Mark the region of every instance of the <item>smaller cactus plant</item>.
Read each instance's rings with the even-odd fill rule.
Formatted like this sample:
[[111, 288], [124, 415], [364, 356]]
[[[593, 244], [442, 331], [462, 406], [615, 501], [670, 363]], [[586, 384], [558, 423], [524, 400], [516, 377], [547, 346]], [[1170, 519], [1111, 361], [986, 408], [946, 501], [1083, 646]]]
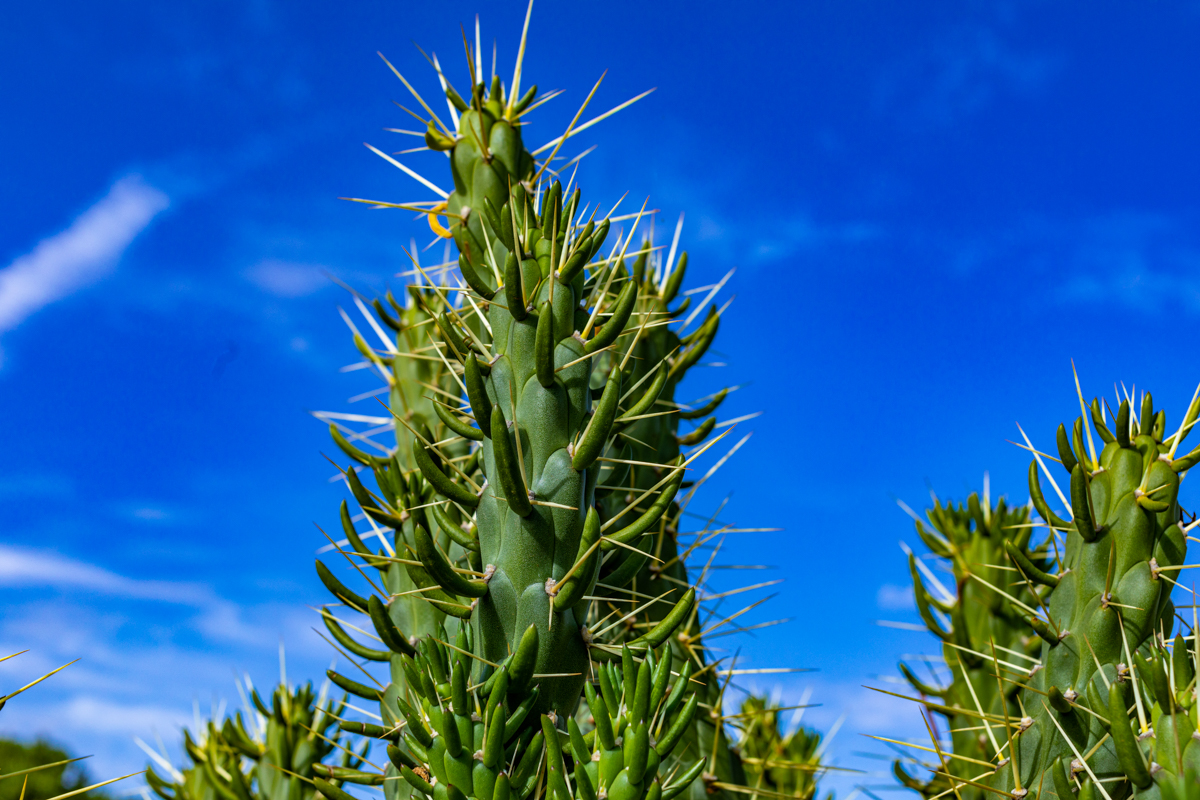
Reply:
[[816, 797], [819, 777], [827, 767], [820, 762], [823, 749], [821, 734], [811, 728], [799, 726], [786, 735], [781, 729], [781, 709], [771, 705], [766, 697], [751, 695], [743, 701], [738, 718], [741, 733], [737, 748], [745, 771], [746, 785], [752, 797], [756, 795], [766, 798], [784, 797], [811, 800]]
[[[1031, 504], [1049, 533], [1044, 545], [1030, 550], [1024, 522], [1010, 520], [1012, 533], [987, 546], [985, 567], [1008, 575], [979, 578], [979, 565], [965, 565], [993, 594], [990, 611], [972, 623], [960, 586], [958, 597], [933, 598], [915, 569], [916, 600], [927, 625], [953, 649], [961, 671], [946, 688], [926, 686], [905, 668], [905, 675], [921, 693], [944, 701], [922, 703], [952, 720], [964, 716], [952, 737], [953, 753], [934, 745], [940, 762], [934, 779], [924, 784], [897, 767], [898, 778], [929, 797], [1003, 795], [1016, 799], [1119, 800], [1129, 797], [1181, 800], [1200, 799], [1200, 744], [1196, 676], [1200, 660], [1195, 613], [1189, 634], [1171, 636], [1177, 615], [1171, 596], [1197, 519], [1179, 506], [1179, 483], [1200, 460], [1200, 445], [1184, 455], [1181, 444], [1200, 416], [1200, 387], [1175, 431], [1168, 435], [1166, 415], [1147, 393], [1118, 398], [1116, 414], [1097, 398], [1087, 405], [1079, 391], [1081, 413], [1071, 428], [1057, 427], [1057, 459], [1025, 444], [1034, 455], [1028, 475]], [[956, 578], [961, 573], [954, 545], [985, 537], [963, 535], [961, 507], [948, 515], [936, 509], [929, 517], [940, 535], [917, 529], [936, 554], [953, 559]], [[972, 692], [973, 708], [954, 701], [957, 684], [973, 689], [972, 669], [995, 693]], [[1053, 510], [1042, 487], [1043, 475], [1064, 507], [1066, 519]], [[968, 503], [967, 516], [987, 527], [986, 504]], [[1068, 474], [1063, 491], [1048, 464], [1056, 461]], [[952, 617], [948, 628], [936, 616], [940, 612]], [[956, 735], [982, 731], [986, 737]], [[970, 641], [957, 640], [963, 630]], [[975, 658], [974, 668], [962, 655]]]
[[[979, 724], [981, 714], [990, 717], [1021, 716], [1015, 697], [1018, 687], [1012, 683], [1002, 687], [995, 679], [990, 654], [994, 645], [1004, 660], [1032, 664], [1041, 643], [1026, 620], [1024, 609], [1037, 603], [1032, 588], [1017, 578], [1008, 565], [1008, 547], [1020, 552], [1026, 560], [1044, 570], [1052, 558], [1048, 541], [1032, 547], [1032, 529], [1028, 507], [1009, 508], [1003, 496], [992, 505], [986, 475], [983, 496], [972, 493], [964, 504], [943, 503], [935, 496], [924, 521], [915, 517], [916, 532], [935, 558], [943, 560], [954, 578], [953, 591], [946, 588], [923, 559], [912, 552], [908, 553], [917, 609], [927, 627], [943, 644], [943, 658], [949, 677], [940, 687], [920, 678], [908, 664], [900, 663], [901, 674], [927, 702], [925, 707], [945, 721], [955, 756], [944, 767], [956, 779], [971, 779], [995, 752], [990, 729]], [[923, 781], [909, 773], [900, 760], [892, 768], [900, 782], [930, 798], [950, 789], [947, 777], [939, 774]], [[958, 788], [963, 800], [981, 800], [983, 790], [969, 785]]]
[[[313, 800], [323, 781], [334, 787], [349, 776], [357, 779], [367, 748], [358, 753], [343, 744], [341, 731], [337, 727], [347, 702], [326, 699], [324, 688], [318, 696], [310, 683], [292, 689], [283, 682], [274, 689], [268, 706], [254, 688], [250, 688], [246, 717], [240, 711], [218, 723], [212, 719], [194, 735], [184, 729], [184, 747], [191, 765], [176, 770], [163, 756], [147, 751], [168, 774], [165, 778], [151, 766], [146, 773], [147, 785], [163, 800]], [[326, 758], [339, 762], [335, 767], [324, 763]]]

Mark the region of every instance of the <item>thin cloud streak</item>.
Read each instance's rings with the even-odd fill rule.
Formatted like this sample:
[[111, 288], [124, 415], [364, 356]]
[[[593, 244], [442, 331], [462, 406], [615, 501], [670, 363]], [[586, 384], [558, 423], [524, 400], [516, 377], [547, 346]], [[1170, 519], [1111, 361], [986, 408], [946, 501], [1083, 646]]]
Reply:
[[0, 587], [25, 586], [48, 586], [64, 590], [94, 592], [123, 598], [150, 600], [194, 606], [205, 606], [219, 602], [208, 587], [200, 584], [180, 582], [132, 579], [90, 564], [62, 556], [52, 552], [0, 545]]
[[111, 272], [122, 254], [132, 242], [169, 203], [168, 197], [136, 176], [128, 176], [116, 182], [104, 197], [84, 212], [65, 230], [40, 242], [31, 252], [19, 257], [0, 272], [0, 333], [11, 331], [35, 312], [83, 287], [95, 282]]

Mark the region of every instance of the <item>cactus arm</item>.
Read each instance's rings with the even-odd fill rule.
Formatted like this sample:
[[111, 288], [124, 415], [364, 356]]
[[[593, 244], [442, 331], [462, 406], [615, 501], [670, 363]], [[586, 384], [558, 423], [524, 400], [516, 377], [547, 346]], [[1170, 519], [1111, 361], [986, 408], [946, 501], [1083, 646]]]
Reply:
[[944, 698], [949, 689], [948, 687], [940, 688], [927, 684], [920, 680], [904, 662], [899, 662], [898, 667], [904, 677], [917, 692], [923, 695], [940, 698]]
[[1035, 566], [1025, 554], [1010, 541], [1005, 541], [1005, 550], [1011, 560], [1024, 576], [1035, 582], [1044, 586], [1054, 587], [1058, 585], [1059, 578], [1043, 571]]
[[510, 509], [520, 517], [528, 517], [533, 511], [520, 464], [509, 435], [509, 426], [505, 419], [502, 409], [498, 405], [491, 410], [491, 437], [493, 452], [497, 470], [497, 480]]
[[458, 573], [438, 549], [429, 534], [423, 527], [418, 525], [415, 530], [416, 555], [429, 573], [440, 584], [442, 589], [448, 593], [464, 597], [482, 597], [488, 593], [487, 581], [468, 580]]
[[589, 355], [603, 349], [614, 342], [618, 336], [625, 328], [633, 309], [638, 295], [636, 283], [629, 282], [623, 288], [616, 301], [609, 319], [584, 346], [584, 352]]
[[389, 459], [368, 454], [351, 444], [338, 429], [336, 425], [330, 424], [329, 429], [331, 437], [337, 445], [346, 455], [364, 465], [371, 466], [388, 463]]
[[682, 464], [682, 457], [677, 457], [674, 474], [668, 477], [669, 483], [662, 491], [648, 510], [635, 520], [617, 531], [604, 537], [600, 546], [602, 551], [607, 551], [622, 544], [628, 544], [643, 534], [661, 518], [674, 499], [682, 483], [684, 472]]
[[1031, 498], [1038, 513], [1047, 524], [1058, 529], [1069, 529], [1072, 524], [1059, 517], [1051, 511], [1042, 492], [1038, 472], [1037, 459], [1031, 461], [1028, 471], [1029, 490]]
[[452, 431], [456, 434], [472, 441], [481, 441], [484, 437], [482, 431], [457, 418], [454, 414], [441, 403], [435, 400], [432, 407], [440, 420]]
[[590, 422], [584, 430], [572, 456], [571, 465], [578, 473], [588, 469], [600, 455], [614, 422], [619, 399], [621, 382], [619, 372], [615, 371], [609, 377], [603, 393]]
[[354, 640], [330, 614], [322, 609], [322, 618], [327, 628], [333, 636], [335, 640], [353, 654], [368, 660], [382, 662], [390, 661], [391, 652], [377, 650], [367, 647]]
[[316, 560], [316, 569], [319, 577], [328, 590], [340, 599], [358, 610], [365, 612], [367, 605], [367, 600], [343, 585], [322, 561]]
[[729, 389], [724, 387], [706, 403], [704, 405], [692, 410], [680, 411], [679, 415], [680, 419], [689, 420], [698, 419], [714, 412], [728, 395]]
[[466, 549], [479, 553], [480, 547], [477, 536], [472, 535], [450, 517], [441, 504], [434, 504], [429, 509], [438, 527], [456, 543]]
[[617, 424], [627, 423], [633, 418], [648, 412], [655, 403], [667, 381], [668, 371], [662, 363], [656, 367], [655, 377], [651, 384], [645, 391], [638, 401], [616, 420]]
[[451, 479], [435, 465], [426, 448], [420, 441], [413, 439], [412, 450], [416, 462], [424, 477], [440, 492], [450, 499], [468, 508], [475, 508], [480, 500], [472, 492]]

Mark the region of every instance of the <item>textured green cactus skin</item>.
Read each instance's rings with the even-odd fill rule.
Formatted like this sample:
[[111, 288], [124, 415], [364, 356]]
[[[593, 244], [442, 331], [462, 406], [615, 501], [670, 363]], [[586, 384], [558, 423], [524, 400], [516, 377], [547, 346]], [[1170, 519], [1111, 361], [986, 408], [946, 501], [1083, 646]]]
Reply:
[[[951, 758], [945, 766], [956, 778], [973, 779], [995, 752], [986, 733], [980, 729], [978, 712], [997, 718], [1022, 716], [1016, 700], [1017, 684], [1006, 684], [1002, 693], [989, 657], [993, 643], [1001, 660], [1021, 662], [1021, 652], [1035, 657], [1042, 643], [1026, 620], [1024, 610], [992, 586], [1001, 588], [1022, 604], [1036, 605], [1033, 590], [1004, 569], [1009, 559], [1006, 546], [1015, 547], [1040, 569], [1049, 569], [1047, 545], [1030, 548], [1032, 531], [1028, 508], [1009, 508], [1002, 497], [992, 506], [986, 495], [982, 501], [973, 493], [963, 505], [943, 504], [935, 498], [933, 507], [926, 511], [927, 525], [917, 520], [916, 532], [933, 554], [947, 561], [954, 578], [954, 597], [947, 598], [923, 576], [914, 553], [909, 558], [918, 610], [930, 631], [943, 641], [943, 657], [951, 679], [945, 686], [934, 686], [920, 679], [908, 665], [901, 663], [901, 672], [920, 694], [932, 700], [926, 707], [942, 716], [951, 733], [952, 750], [956, 755], [973, 759], [976, 763]], [[923, 782], [907, 772], [899, 760], [892, 767], [900, 782], [930, 798], [950, 789], [948, 779], [939, 775]], [[957, 789], [963, 799], [980, 800], [984, 790], [966, 784]], [[946, 628], [935, 613], [935, 609], [951, 622]]]
[[[198, 743], [185, 729], [185, 751], [192, 764], [181, 771], [183, 781], [173, 781], [162, 777], [151, 766], [146, 773], [147, 784], [162, 800], [307, 800], [316, 796], [311, 779], [336, 774], [355, 776], [362, 759], [338, 747], [341, 735], [335, 726], [345, 707], [344, 699], [340, 704], [331, 701], [319, 707], [310, 683], [293, 691], [282, 685], [276, 688], [269, 708], [255, 690], [250, 696], [265, 727], [258, 736], [248, 730], [240, 712], [233, 718], [226, 718], [220, 727], [210, 720]], [[322, 761], [331, 757], [340, 763], [338, 767], [328, 767]]]
[[[1196, 796], [1200, 789], [1194, 778], [1200, 744], [1188, 736], [1195, 727], [1194, 687], [1186, 699], [1190, 708], [1171, 702], [1165, 676], [1159, 697], [1152, 691], [1155, 669], [1142, 661], [1146, 655], [1162, 665], [1161, 647], [1170, 636], [1174, 620], [1170, 578], [1187, 553], [1178, 498], [1179, 475], [1200, 459], [1200, 448], [1178, 458], [1175, 436], [1165, 437], [1165, 412], [1156, 412], [1147, 393], [1138, 414], [1123, 401], [1115, 420], [1104, 421], [1099, 402], [1093, 402], [1090, 421], [1104, 445], [1096, 458], [1084, 444], [1086, 420], [1079, 418], [1072, 438], [1061, 425], [1058, 435], [1060, 462], [1070, 469], [1070, 522], [1058, 518], [1044, 502], [1036, 465], [1030, 468], [1030, 492], [1044, 521], [1067, 535], [1060, 572], [1043, 580], [1048, 617], [1035, 624], [1044, 639], [1040, 666], [1018, 698], [1028, 716], [1011, 735], [1016, 759], [1003, 763], [987, 781], [1002, 792], [1050, 796], [1078, 790], [1080, 797]], [[1200, 404], [1194, 401], [1186, 416], [1183, 429], [1196, 419]], [[1155, 734], [1136, 744], [1136, 738], [1153, 722]], [[1086, 768], [1071, 766], [1078, 754], [1086, 757]], [[1159, 766], [1148, 767], [1144, 757]]]
[[742, 704], [740, 713], [743, 729], [738, 747], [746, 772], [745, 785], [755, 790], [763, 790], [765, 796], [782, 796], [810, 800], [815, 797], [818, 785], [817, 778], [821, 770], [819, 751], [822, 736], [812, 728], [800, 727], [786, 735], [781, 732], [779, 712], [768, 703], [766, 697], [750, 696]]

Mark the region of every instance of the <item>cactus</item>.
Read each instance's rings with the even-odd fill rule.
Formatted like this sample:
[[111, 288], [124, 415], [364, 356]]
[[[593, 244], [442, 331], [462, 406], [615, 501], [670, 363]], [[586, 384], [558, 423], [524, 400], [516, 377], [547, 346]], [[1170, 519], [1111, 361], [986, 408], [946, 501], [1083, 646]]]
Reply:
[[[955, 757], [939, 767], [959, 779], [971, 779], [995, 752], [994, 733], [980, 724], [979, 714], [995, 718], [1022, 716], [1016, 701], [1017, 684], [998, 686], [991, 661], [993, 645], [1003, 661], [1032, 664], [1041, 642], [1025, 619], [1023, 608], [1037, 604], [1033, 589], [1010, 571], [1008, 548], [1012, 548], [1040, 570], [1046, 571], [1053, 556], [1047, 541], [1033, 547], [1029, 508], [1009, 508], [1002, 497], [992, 506], [986, 476], [983, 497], [972, 493], [963, 505], [943, 504], [935, 497], [924, 522], [914, 515], [917, 534], [934, 556], [945, 561], [954, 578], [954, 592], [947, 589], [915, 553], [908, 553], [917, 609], [930, 631], [943, 642], [942, 655], [949, 678], [941, 687], [920, 678], [908, 664], [900, 663], [901, 674], [926, 701], [926, 708], [944, 718]], [[931, 798], [949, 789], [949, 780], [941, 774], [924, 781], [908, 773], [900, 760], [892, 768], [901, 783]], [[981, 800], [984, 790], [968, 785], [959, 787], [958, 793], [965, 800]]]
[[[1197, 729], [1195, 621], [1191, 635], [1171, 637], [1176, 614], [1170, 595], [1186, 555], [1187, 532], [1197, 523], [1188, 522], [1177, 498], [1181, 477], [1200, 460], [1200, 446], [1185, 455], [1180, 447], [1200, 413], [1200, 387], [1177, 430], [1168, 436], [1166, 412], [1155, 409], [1151, 395], [1122, 399], [1114, 416], [1096, 399], [1087, 407], [1080, 392], [1081, 414], [1070, 431], [1062, 424], [1057, 430], [1057, 460], [1027, 446], [1035, 455], [1028, 473], [1032, 504], [1049, 532], [1053, 560], [1036, 561], [1018, 547], [1006, 545], [1009, 568], [1032, 595], [1033, 603], [1025, 603], [1026, 622], [1041, 640], [1039, 659], [1029, 670], [985, 649], [996, 685], [1016, 686], [1017, 717], [1009, 709], [975, 716], [998, 740], [986, 759], [994, 766], [979, 768], [969, 779], [940, 770], [954, 792], [968, 787], [1018, 798], [1043, 797], [1120, 800], [1129, 796], [1181, 800], [1200, 797], [1200, 742], [1192, 735]], [[1042, 473], [1066, 510], [1066, 520], [1054, 512], [1043, 493]], [[1070, 477], [1055, 479], [1047, 462], [1057, 461]]]
[[[1171, 575], [1184, 563], [1187, 539], [1178, 498], [1180, 475], [1200, 461], [1200, 446], [1184, 456], [1179, 447], [1200, 412], [1200, 388], [1177, 431], [1167, 436], [1165, 411], [1155, 409], [1149, 392], [1135, 408], [1131, 398], [1123, 399], [1111, 421], [1097, 399], [1075, 422], [1071, 436], [1061, 424], [1056, 437], [1060, 464], [1069, 474], [1068, 493], [1060, 496], [1071, 519], [1059, 518], [1044, 500], [1036, 457], [1029, 471], [1031, 500], [1045, 524], [1066, 539], [1057, 573], [1045, 573], [1010, 553], [1014, 566], [1042, 587], [1038, 614], [1029, 619], [1043, 642], [1039, 667], [1017, 696], [1026, 714], [1010, 728], [1008, 739], [1015, 755], [987, 781], [1004, 792], [1066, 795], [1075, 791], [1088, 796], [1168, 795], [1196, 767], [1200, 745], [1189, 737], [1196, 724], [1183, 705], [1173, 701], [1161, 666], [1176, 614], [1170, 595], [1175, 582]], [[1200, 790], [1193, 777], [1187, 796]], [[1176, 657], [1182, 671], [1187, 669], [1182, 653]]]
[[[620, 258], [587, 264], [604, 242], [610, 222], [580, 224], [580, 190], [566, 198], [559, 182], [541, 183], [520, 138], [519, 115], [533, 98], [514, 102], [497, 79], [488, 87], [473, 79], [469, 103], [447, 87], [447, 97], [461, 114], [451, 139], [430, 119], [427, 143], [450, 152], [455, 192], [431, 211], [448, 214], [449, 230], [433, 225], [456, 240], [461, 273], [471, 288], [429, 326], [431, 351], [461, 385], [451, 397], [467, 396], [466, 418], [455, 403], [435, 410], [439, 425], [420, 427], [392, 412], [410, 435], [411, 471], [397, 454], [364, 458], [362, 451], [343, 449], [372, 467], [380, 493], [371, 495], [349, 469], [344, 474], [366, 516], [395, 530], [395, 550], [423, 600], [448, 615], [441, 638], [403, 633], [378, 597], [362, 598], [344, 586], [327, 567], [318, 567], [327, 586], [349, 606], [368, 614], [388, 652], [363, 647], [326, 611], [333, 635], [357, 656], [392, 661], [393, 680], [380, 692], [333, 672], [330, 677], [352, 692], [381, 700], [385, 727], [407, 720], [404, 746], [390, 748], [436, 776], [449, 761], [421, 750], [431, 742], [446, 744], [445, 735], [422, 742], [414, 708], [426, 715], [445, 705], [445, 678], [470, 670], [475, 686], [513, 683], [493, 700], [486, 721], [508, 715], [520, 722], [502, 742], [537, 766], [540, 753], [528, 749], [541, 713], [562, 723], [575, 710], [591, 661], [583, 622], [603, 552], [632, 541], [662, 516], [683, 477], [679, 465], [648, 493], [653, 505], [628, 517], [617, 531], [603, 538], [594, 495], [603, 454], [619, 415], [622, 365], [612, 360], [596, 412], [592, 413], [591, 361], [619, 343], [638, 299]], [[690, 612], [695, 591], [688, 591], [661, 626], [633, 639], [624, 659], [653, 663], [651, 652]], [[668, 365], [662, 366], [663, 380], [652, 381], [625, 406], [625, 417], [642, 413], [658, 398]], [[347, 540], [368, 564], [382, 569], [389, 556], [365, 549], [345, 508]], [[448, 438], [483, 442], [462, 463], [446, 448]], [[451, 667], [441, 650], [452, 638], [473, 657]], [[435, 785], [478, 794], [476, 786], [444, 777]], [[422, 685], [423, 670], [443, 671], [437, 684]], [[664, 680], [670, 676], [671, 658], [661, 661]], [[450, 288], [431, 288], [445, 302]], [[610, 661], [617, 653], [610, 647], [601, 652]]]
[[[269, 707], [252, 687], [245, 719], [239, 711], [233, 718], [226, 717], [220, 725], [210, 719], [194, 738], [185, 728], [183, 745], [191, 766], [175, 770], [165, 756], [146, 750], [170, 776], [165, 778], [150, 767], [146, 772], [147, 785], [163, 800], [312, 800], [323, 781], [336, 784], [359, 778], [362, 755], [341, 744], [341, 732], [335, 728], [345, 708], [345, 702], [326, 701], [324, 691], [316, 697], [310, 683], [293, 690], [281, 683], [273, 692]], [[323, 761], [334, 755], [340, 762], [340, 766], [328, 766]]]
[[811, 728], [800, 726], [787, 735], [780, 730], [780, 708], [772, 706], [765, 697], [751, 695], [743, 701], [739, 715], [742, 730], [738, 747], [746, 772], [746, 785], [766, 797], [787, 797], [811, 800], [816, 796], [817, 779], [823, 768], [821, 764], [822, 736]]
[[[500, 773], [490, 763], [479, 786], [440, 747], [458, 751], [453, 730], [487, 742], [493, 718], [510, 727], [494, 746], [513, 770], [504, 792], [589, 795], [582, 783], [569, 790], [544, 779], [565, 768], [539, 750], [547, 738], [586, 730], [589, 749], [602, 730], [594, 698], [580, 702], [586, 676], [609, 672], [618, 657], [628, 692], [639, 670], [681, 675], [679, 691], [702, 693], [686, 713], [668, 749], [624, 740], [624, 747], [659, 754], [662, 771], [630, 786], [604, 765], [615, 757], [595, 748], [601, 767], [589, 780], [590, 790], [636, 798], [690, 790], [695, 798], [745, 780], [723, 730], [721, 681], [698, 633], [695, 596], [677, 539], [680, 505], [675, 502], [687, 464], [703, 451], [717, 421], [704, 419], [691, 434], [679, 435], [679, 419], [712, 414], [726, 393], [680, 415], [674, 388], [711, 345], [720, 320], [715, 305], [687, 337], [673, 326], [690, 301], [669, 310], [682, 284], [688, 256], [662, 258], [648, 240], [630, 253], [643, 213], [606, 253], [601, 250], [613, 221], [590, 211], [572, 177], [565, 187], [546, 172], [565, 135], [539, 163], [522, 143], [522, 117], [537, 95], [483, 80], [478, 62], [472, 63], [471, 90], [459, 96], [435, 60], [453, 127], [441, 123], [425, 101], [427, 146], [448, 153], [454, 189], [433, 203], [369, 204], [422, 210], [437, 235], [455, 240], [462, 283], [431, 277], [433, 270], [415, 266], [423, 294], [439, 304], [416, 303], [413, 320], [382, 320], [393, 329], [421, 332], [376, 352], [355, 335], [360, 352], [389, 378], [398, 449], [369, 456], [337, 431], [343, 451], [375, 473], [373, 492], [349, 469], [342, 471], [371, 528], [391, 527], [395, 553], [368, 549], [347, 506], [342, 509], [348, 555], [382, 572], [404, 571], [414, 590], [385, 578], [377, 596], [360, 597], [322, 563], [321, 580], [349, 609], [368, 615], [383, 650], [361, 644], [334, 608], [323, 613], [337, 643], [359, 658], [391, 662], [390, 680], [377, 688], [332, 671], [329, 677], [352, 694], [380, 701], [383, 725], [373, 735], [393, 741], [390, 751], [388, 798], [426, 790], [490, 800]], [[413, 354], [441, 369], [432, 418], [413, 420], [397, 410], [396, 385], [431, 387], [399, 373], [400, 365]], [[419, 630], [395, 612], [398, 596], [431, 606], [443, 615]], [[615, 725], [633, 725], [628, 702], [619, 710], [620, 685], [606, 706]], [[458, 680], [470, 685], [472, 696], [459, 703]], [[673, 730], [677, 720], [668, 713], [657, 730]], [[693, 782], [707, 763], [705, 782]], [[701, 702], [713, 711], [694, 715]]]

